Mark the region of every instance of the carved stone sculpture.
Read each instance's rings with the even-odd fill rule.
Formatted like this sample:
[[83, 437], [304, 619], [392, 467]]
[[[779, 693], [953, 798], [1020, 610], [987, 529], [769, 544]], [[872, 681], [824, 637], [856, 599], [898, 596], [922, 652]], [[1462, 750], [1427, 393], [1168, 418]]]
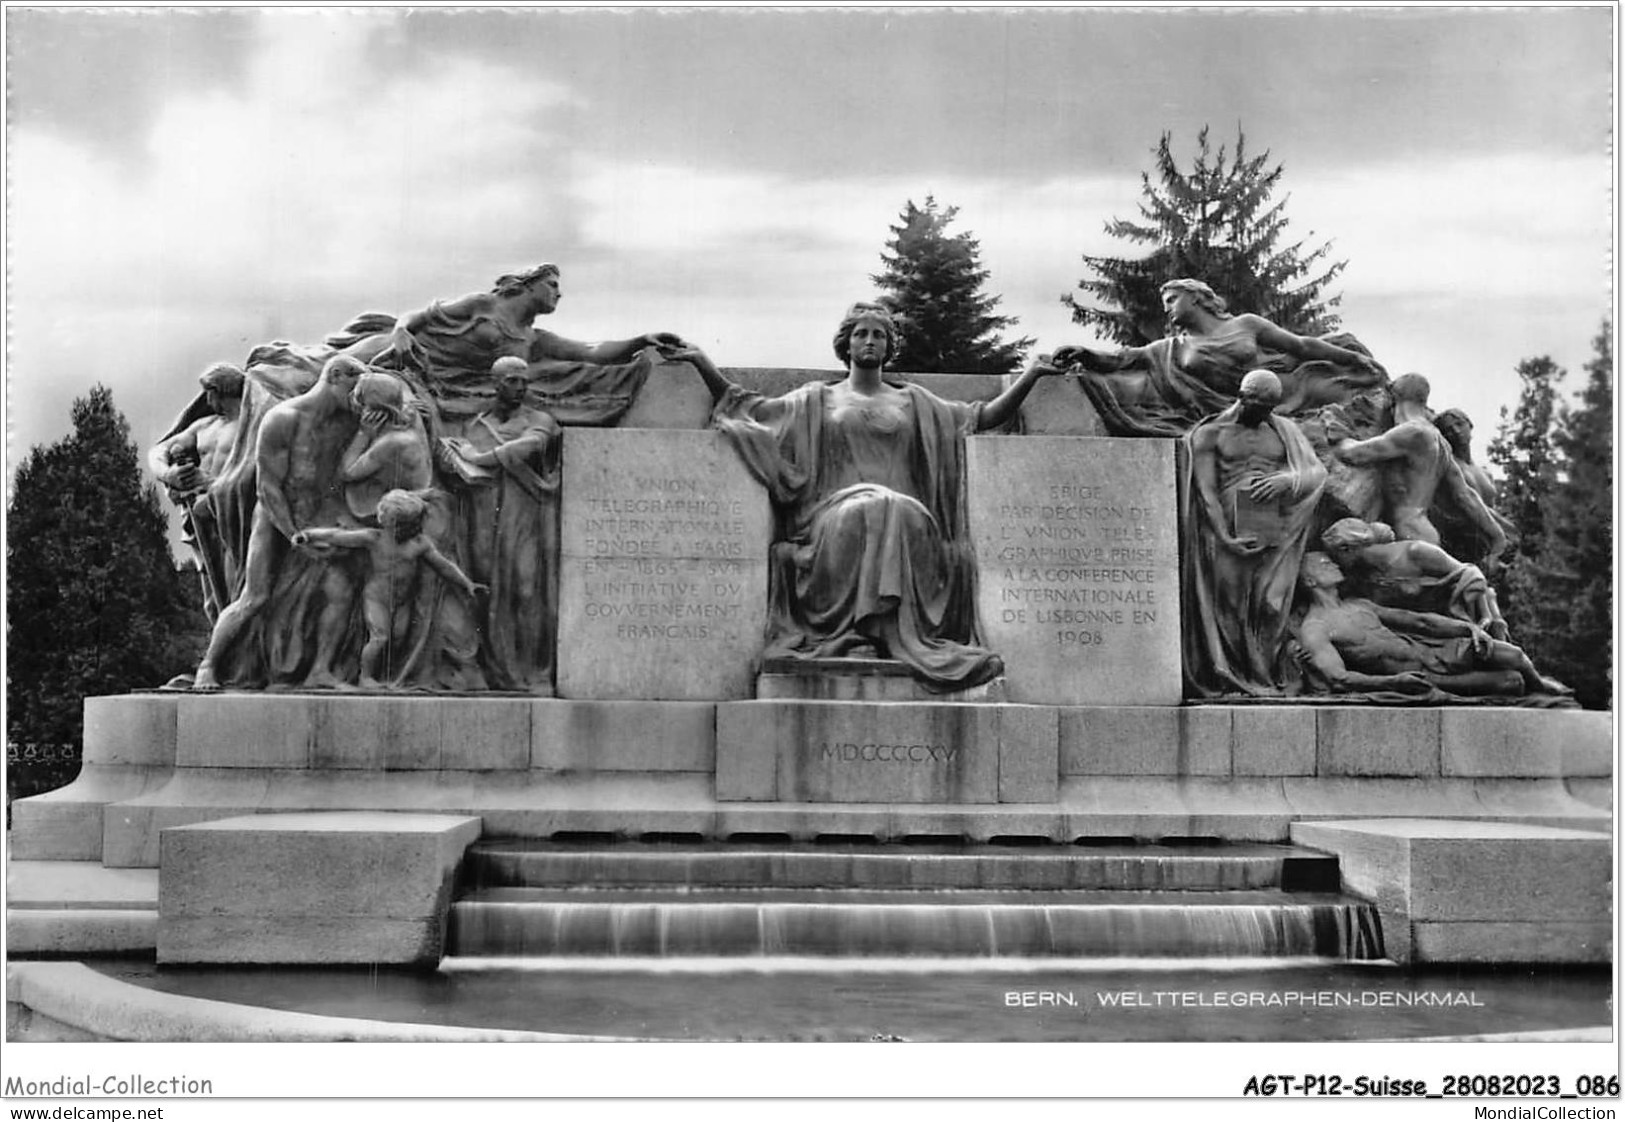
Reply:
[[1359, 594], [1383, 606], [1444, 615], [1478, 625], [1495, 639], [1508, 640], [1507, 626], [1499, 610], [1495, 594], [1480, 569], [1453, 558], [1440, 547], [1421, 541], [1398, 541], [1389, 526], [1349, 518], [1336, 522], [1320, 536], [1325, 550], [1351, 580]]
[[496, 394], [492, 366], [498, 358], [515, 357], [525, 360], [531, 398], [565, 423], [611, 424], [629, 407], [652, 367], [644, 352], [650, 347], [669, 346], [677, 337], [668, 333], [651, 333], [590, 345], [535, 327], [535, 318], [555, 312], [562, 295], [560, 270], [554, 264], [543, 264], [525, 272], [498, 277], [490, 291], [437, 302], [396, 319], [374, 313], [360, 317], [343, 333], [330, 340], [346, 353], [377, 365], [399, 369], [421, 381], [439, 416], [451, 422], [463, 422], [490, 408]]
[[456, 493], [467, 543], [466, 563], [472, 576], [492, 589], [484, 622], [483, 667], [492, 688], [537, 693], [551, 693], [558, 610], [553, 568], [559, 551], [559, 452], [562, 429], [549, 414], [526, 404], [527, 376], [525, 360], [508, 356], [497, 360], [492, 372], [497, 378], [495, 405], [467, 422], [460, 437], [443, 438], [441, 454]]
[[[369, 312], [317, 347], [279, 341], [254, 348], [238, 382], [241, 404], [227, 427], [218, 386], [192, 405], [153, 456], [154, 469], [190, 496], [201, 556], [221, 609], [194, 687], [344, 688], [364, 679], [389, 687], [551, 693], [556, 612], [558, 423], [611, 424], [630, 404], [652, 365], [644, 350], [674, 344], [677, 336], [654, 333], [589, 346], [534, 327], [532, 318], [553, 312], [559, 298], [559, 271], [546, 265], [498, 279], [492, 291], [443, 302], [401, 318]], [[490, 612], [454, 590], [459, 581], [417, 581], [412, 607], [396, 606], [380, 656], [377, 595], [363, 594], [373, 545], [338, 548], [330, 536], [375, 530], [384, 494], [407, 491], [423, 502], [418, 535], [451, 565], [495, 589]], [[193, 470], [187, 458], [205, 443], [218, 470]], [[304, 531], [318, 531], [301, 550], [289, 544]]]
[[181, 510], [184, 539], [195, 554], [201, 570], [204, 608], [212, 622], [229, 599], [230, 578], [212, 508], [206, 499], [211, 486], [221, 477], [228, 465], [239, 428], [244, 386], [244, 371], [230, 363], [216, 363], [199, 376], [203, 397], [149, 453], [149, 466], [173, 502]]
[[1274, 373], [1257, 369], [1242, 379], [1237, 403], [1197, 425], [1186, 438], [1189, 477], [1183, 492], [1182, 524], [1186, 538], [1182, 569], [1186, 693], [1197, 697], [1282, 694], [1296, 673], [1285, 647], [1299, 561], [1309, 541], [1326, 473], [1297, 424], [1273, 412], [1280, 401], [1281, 385]]
[[[305, 526], [335, 524], [347, 513], [339, 483], [340, 458], [356, 432], [357, 420], [351, 408], [351, 393], [367, 368], [355, 359], [339, 357], [329, 361], [311, 389], [270, 409], [258, 427], [254, 461], [257, 493], [241, 591], [221, 613], [195, 678], [195, 689], [219, 689], [222, 659], [237, 653], [239, 641], [258, 642], [261, 661], [318, 686], [337, 682], [332, 665], [340, 638], [330, 614], [311, 635], [304, 621], [320, 605], [348, 603], [351, 581], [345, 566], [316, 560], [306, 563], [288, 549], [292, 538]], [[258, 635], [244, 636], [252, 624]]]
[[1440, 534], [1429, 516], [1436, 498], [1451, 503], [1492, 543], [1491, 555], [1505, 546], [1505, 534], [1477, 491], [1467, 482], [1427, 406], [1430, 386], [1420, 374], [1406, 374], [1393, 382], [1394, 424], [1384, 434], [1358, 441], [1335, 431], [1328, 432], [1334, 454], [1347, 464], [1379, 467], [1385, 516], [1398, 538], [1440, 544]]
[[1390, 692], [1414, 695], [1446, 694], [1462, 697], [1544, 695], [1563, 698], [1571, 692], [1559, 682], [1540, 676], [1521, 648], [1493, 638], [1476, 624], [1436, 614], [1386, 607], [1362, 598], [1342, 599], [1339, 590], [1344, 574], [1328, 555], [1316, 552], [1304, 556], [1300, 579], [1310, 603], [1297, 629], [1297, 638], [1312, 673], [1311, 681], [1330, 693]]
[[1381, 366], [1350, 336], [1309, 337], [1296, 335], [1255, 314], [1229, 314], [1223, 300], [1203, 281], [1188, 278], [1168, 281], [1162, 288], [1163, 303], [1175, 335], [1107, 355], [1074, 345], [1057, 349], [1053, 359], [1058, 366], [1076, 368], [1081, 386], [1110, 432], [1118, 436], [1182, 436], [1201, 420], [1236, 401], [1242, 377], [1252, 369], [1270, 369], [1282, 381], [1281, 413], [1294, 414], [1349, 400], [1359, 392], [1381, 387], [1387, 378]]
[[[1478, 495], [1508, 542], [1516, 538], [1515, 526], [1497, 510], [1498, 497], [1496, 485], [1482, 466], [1473, 461], [1471, 447], [1474, 428], [1471, 420], [1463, 410], [1453, 408], [1439, 412], [1434, 418], [1434, 423], [1449, 445], [1457, 466], [1466, 482]], [[1433, 519], [1440, 533], [1441, 544], [1451, 556], [1477, 563], [1493, 563], [1497, 541], [1481, 530], [1477, 522], [1454, 504], [1435, 504]]]
[[999, 675], [1004, 667], [998, 655], [978, 644], [975, 622], [974, 573], [961, 486], [965, 436], [1006, 423], [1048, 365], [1037, 363], [999, 397], [988, 403], [947, 402], [918, 386], [884, 380], [881, 369], [900, 343], [891, 315], [875, 304], [853, 305], [836, 332], [833, 349], [849, 371], [840, 383], [811, 383], [781, 397], [767, 398], [728, 383], [707, 357], [694, 349], [673, 356], [693, 362], [717, 402], [713, 418], [772, 497], [781, 527], [771, 555], [768, 657], [888, 657], [902, 662], [929, 688], [943, 691], [973, 687]]
[[404, 664], [402, 653], [409, 648], [414, 624], [425, 624], [422, 612], [435, 602], [418, 596], [420, 566], [427, 565], [470, 598], [487, 588], [470, 580], [457, 565], [446, 558], [423, 531], [428, 505], [420, 495], [394, 488], [381, 496], [375, 507], [378, 526], [349, 529], [314, 527], [293, 534], [292, 544], [322, 559], [335, 550], [355, 550], [365, 554], [368, 569], [360, 597], [367, 636], [360, 657], [360, 688], [377, 689], [392, 681]]

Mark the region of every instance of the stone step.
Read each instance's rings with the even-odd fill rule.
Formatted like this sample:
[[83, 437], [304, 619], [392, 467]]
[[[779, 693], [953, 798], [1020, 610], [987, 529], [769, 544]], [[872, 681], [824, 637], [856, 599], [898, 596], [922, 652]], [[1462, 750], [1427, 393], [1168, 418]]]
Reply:
[[877, 891], [856, 889], [633, 890], [511, 888], [482, 890], [452, 904], [447, 951], [454, 957], [729, 958], [745, 957], [1076, 958], [1261, 958], [1306, 957], [1371, 960], [1383, 958], [1380, 926], [1374, 908], [1339, 895], [1272, 891], [1192, 892]]
[[1311, 850], [1271, 845], [1177, 846], [1128, 845], [1026, 847], [912, 844], [882, 846], [711, 844], [630, 844], [602, 846], [487, 840], [471, 846], [465, 857], [462, 882], [470, 889], [510, 887], [719, 887], [768, 885], [783, 888], [952, 889], [1147, 889], [1230, 890], [1281, 888], [1291, 891], [1335, 891], [1338, 885], [1337, 859]]

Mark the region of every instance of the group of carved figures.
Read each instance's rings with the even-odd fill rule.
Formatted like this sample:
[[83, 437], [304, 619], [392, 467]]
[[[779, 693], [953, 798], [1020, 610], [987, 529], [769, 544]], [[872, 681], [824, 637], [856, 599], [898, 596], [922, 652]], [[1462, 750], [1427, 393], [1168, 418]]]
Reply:
[[731, 383], [703, 351], [664, 331], [588, 346], [535, 327], [560, 301], [559, 270], [549, 264], [398, 319], [369, 312], [316, 348], [278, 342], [254, 349], [244, 366], [216, 365], [201, 375], [202, 393], [151, 453], [151, 466], [178, 505], [200, 566], [213, 633], [191, 688], [367, 688], [552, 693], [556, 630], [561, 425], [616, 423], [660, 361], [690, 363], [713, 395], [713, 420], [775, 505], [766, 658], [893, 658], [938, 692], [968, 688], [998, 677], [1004, 665], [979, 639], [962, 469], [967, 435], [1012, 427], [1030, 390], [1042, 376], [1073, 376], [1114, 435], [1180, 438], [1185, 691], [1192, 697], [1357, 693], [1381, 699], [1556, 696], [1563, 687], [1539, 675], [1509, 638], [1483, 571], [1507, 542], [1488, 478], [1469, 459], [1470, 424], [1458, 411], [1433, 416], [1421, 376], [1389, 377], [1352, 337], [1301, 338], [1255, 315], [1232, 315], [1201, 281], [1170, 281], [1163, 294], [1173, 335], [1110, 355], [1070, 346], [1041, 358], [990, 402], [953, 402], [882, 373], [900, 343], [894, 318], [877, 304], [854, 304], [833, 338], [847, 376], [767, 398]]

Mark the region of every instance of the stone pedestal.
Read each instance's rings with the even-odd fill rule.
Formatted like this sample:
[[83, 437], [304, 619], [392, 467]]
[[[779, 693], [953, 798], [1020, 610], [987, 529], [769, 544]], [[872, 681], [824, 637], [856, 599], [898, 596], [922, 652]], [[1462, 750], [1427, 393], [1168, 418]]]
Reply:
[[1292, 841], [1338, 855], [1343, 889], [1374, 901], [1380, 909], [1389, 956], [1406, 963], [1607, 963], [1612, 958], [1612, 844], [1608, 834], [1503, 822], [1386, 819], [1293, 823]]
[[1002, 677], [975, 687], [943, 693], [929, 690], [900, 662], [882, 659], [844, 658], [808, 659], [777, 658], [765, 660], [757, 680], [756, 696], [758, 700], [812, 700], [890, 702], [1004, 702], [1008, 697]]
[[161, 845], [157, 955], [159, 963], [386, 964], [434, 966], [443, 952], [445, 919], [456, 870], [465, 848], [480, 836], [480, 819], [466, 816], [350, 812], [346, 813], [256, 815], [164, 830]]
[[1179, 579], [1173, 443], [1169, 441], [1049, 437], [978, 437], [967, 441], [969, 523], [978, 565], [978, 603], [983, 642], [1004, 657], [1011, 701], [1052, 705], [1174, 706], [1181, 701]]
[[1039, 707], [991, 704], [756, 701], [718, 705], [717, 796], [719, 800], [858, 803], [1049, 803], [1055, 800], [1058, 783], [1055, 711]]
[[566, 431], [563, 448], [558, 686], [561, 697], [580, 699], [706, 700], [751, 697], [754, 661], [760, 649], [767, 611], [767, 557], [772, 525], [767, 497], [720, 434], [708, 431], [572, 429]]
[[65, 787], [16, 802], [12, 807], [11, 856], [19, 860], [75, 861], [100, 860], [103, 854], [105, 807], [159, 789], [171, 779], [176, 762], [178, 696], [148, 696], [91, 697], [85, 700], [81, 771], [77, 778]]

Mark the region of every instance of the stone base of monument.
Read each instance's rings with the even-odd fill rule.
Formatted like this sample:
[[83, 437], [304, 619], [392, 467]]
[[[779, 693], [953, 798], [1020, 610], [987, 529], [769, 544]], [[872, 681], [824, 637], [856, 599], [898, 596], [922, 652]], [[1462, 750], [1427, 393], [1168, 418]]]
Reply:
[[79, 776], [69, 786], [19, 801], [12, 806], [11, 857], [15, 860], [100, 860], [104, 844], [104, 807], [162, 788], [172, 777], [176, 760], [177, 706], [174, 697], [134, 695], [86, 699], [84, 706], [83, 763]]
[[1388, 956], [1401, 963], [1606, 963], [1612, 960], [1612, 839], [1605, 834], [1502, 822], [1385, 819], [1294, 823], [1291, 832], [1295, 843], [1338, 855], [1343, 890], [1375, 902], [1381, 914]]
[[756, 700], [806, 700], [882, 702], [1006, 702], [1007, 690], [1003, 678], [963, 690], [933, 691], [914, 678], [905, 665], [890, 659], [869, 658], [764, 659], [756, 686]]
[[446, 914], [463, 852], [481, 834], [478, 817], [386, 813], [256, 815], [164, 830], [161, 845], [157, 954], [159, 963], [206, 963], [436, 965], [443, 952]]
[[718, 800], [829, 803], [947, 804], [1050, 803], [1057, 797], [1056, 710], [1046, 707], [993, 704], [809, 701], [754, 701], [718, 705], [716, 791]]
[[[1076, 707], [938, 702], [745, 701], [728, 703], [310, 695], [182, 695], [101, 698], [88, 701], [84, 774], [65, 789], [15, 803], [11, 850], [15, 857], [155, 868], [163, 829], [248, 814], [359, 810], [479, 816], [487, 836], [547, 838], [563, 834], [636, 839], [672, 835], [716, 839], [767, 834], [799, 840], [858, 835], [889, 842], [917, 837], [1016, 838], [1064, 843], [1085, 839], [1286, 841], [1293, 822], [1341, 818], [1418, 817], [1494, 821], [1609, 831], [1611, 827], [1612, 730], [1608, 713], [1482, 709], [1390, 710], [1325, 706]], [[136, 764], [131, 729], [151, 738]]]
[[157, 924], [158, 873], [156, 869], [113, 869], [92, 861], [34, 861], [12, 858], [7, 865], [6, 904], [6, 944], [9, 954], [49, 957], [151, 954], [155, 944]]

